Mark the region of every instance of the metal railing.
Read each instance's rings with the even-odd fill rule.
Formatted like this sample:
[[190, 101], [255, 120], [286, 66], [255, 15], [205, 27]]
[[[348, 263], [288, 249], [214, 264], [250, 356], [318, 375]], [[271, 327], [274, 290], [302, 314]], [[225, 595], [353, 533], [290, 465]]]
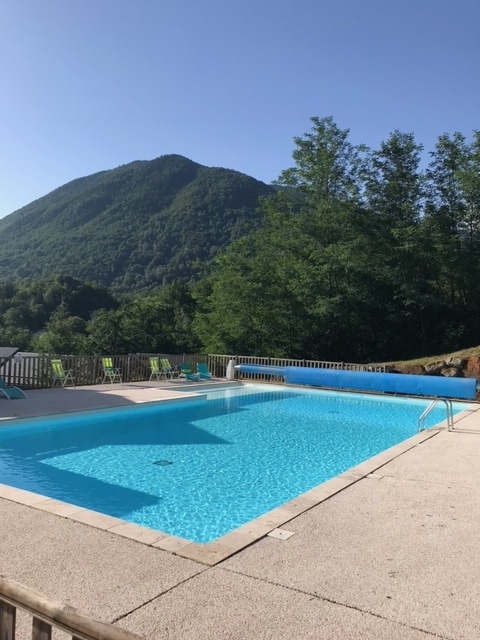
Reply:
[[71, 636], [72, 640], [143, 640], [140, 636], [110, 624], [95, 619], [80, 612], [72, 607], [51, 601], [39, 593], [13, 580], [0, 575], [0, 639], [5, 640], [14, 640], [16, 633], [16, 611], [20, 609], [32, 615], [32, 632], [31, 636], [33, 640], [51, 640], [53, 628], [62, 630]]
[[[154, 356], [168, 359], [174, 369], [184, 362], [189, 363], [194, 371], [198, 363], [206, 362], [213, 377], [224, 379], [229, 361], [234, 360], [236, 364], [252, 364], [272, 366], [300, 366], [314, 368], [360, 371], [373, 371], [384, 372], [386, 367], [340, 362], [321, 361], [238, 355], [204, 354], [168, 354], [138, 353], [134, 354], [112, 356], [113, 366], [119, 368], [124, 382], [137, 382], [149, 380], [150, 374], [149, 357]], [[83, 386], [101, 384], [103, 377], [102, 355], [84, 356], [27, 354], [8, 360], [0, 369], [0, 373], [6, 384], [17, 386], [23, 389], [39, 389], [52, 387], [53, 378], [51, 360], [55, 358], [60, 358], [65, 369], [72, 369], [76, 386]], [[240, 379], [251, 380], [267, 380], [272, 378], [258, 374], [242, 374]]]
[[[385, 365], [367, 365], [355, 363], [324, 361], [279, 358], [233, 355], [231, 356], [209, 356], [213, 358], [223, 357], [227, 359], [227, 364], [230, 359], [234, 360], [236, 364], [247, 364], [279, 367], [293, 366], [322, 369], [327, 369], [353, 371], [385, 372]], [[284, 380], [281, 376], [266, 375], [261, 373], [249, 373], [243, 372], [237, 374], [240, 379], [254, 381], [267, 381], [272, 382]]]
[[433, 410], [439, 402], [445, 403], [447, 416], [447, 430], [449, 431], [453, 429], [453, 405], [451, 400], [447, 398], [436, 398], [431, 402], [418, 419], [417, 428], [418, 433], [426, 429], [426, 420], [428, 416]]

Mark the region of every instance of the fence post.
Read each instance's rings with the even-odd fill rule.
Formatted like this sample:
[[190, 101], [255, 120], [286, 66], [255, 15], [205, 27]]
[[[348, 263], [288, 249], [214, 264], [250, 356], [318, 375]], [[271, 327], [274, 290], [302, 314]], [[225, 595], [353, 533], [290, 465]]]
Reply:
[[16, 609], [15, 607], [0, 599], [0, 638], [7, 640], [13, 640], [15, 637], [16, 615]]

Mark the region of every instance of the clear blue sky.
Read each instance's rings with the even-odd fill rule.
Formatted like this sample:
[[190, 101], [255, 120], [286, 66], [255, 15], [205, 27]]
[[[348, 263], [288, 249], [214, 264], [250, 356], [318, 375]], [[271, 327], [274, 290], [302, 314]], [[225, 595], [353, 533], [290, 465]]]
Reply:
[[480, 129], [480, 0], [225, 0], [3, 0], [0, 6], [0, 216], [4, 216], [73, 179], [136, 160], [146, 160], [175, 152], [207, 166], [220, 166], [241, 171], [269, 183], [292, 164], [293, 138], [310, 130], [310, 116], [331, 116], [341, 129], [350, 129], [350, 141], [376, 147], [395, 129], [413, 134], [431, 152], [439, 134], [461, 131], [470, 141], [473, 129]]

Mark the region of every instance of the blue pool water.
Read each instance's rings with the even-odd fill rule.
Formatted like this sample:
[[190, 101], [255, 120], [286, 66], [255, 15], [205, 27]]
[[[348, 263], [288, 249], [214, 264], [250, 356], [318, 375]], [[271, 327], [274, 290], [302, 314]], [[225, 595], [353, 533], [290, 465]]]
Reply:
[[[416, 434], [418, 419], [429, 400], [411, 400], [334, 392], [293, 390], [275, 387], [251, 386], [214, 392], [178, 403], [157, 403], [124, 409], [79, 414], [38, 420], [0, 429], [0, 483], [31, 491], [199, 543], [208, 543], [396, 444]], [[445, 420], [445, 409], [440, 407], [430, 415], [427, 427]], [[454, 412], [464, 408], [460, 402]]]

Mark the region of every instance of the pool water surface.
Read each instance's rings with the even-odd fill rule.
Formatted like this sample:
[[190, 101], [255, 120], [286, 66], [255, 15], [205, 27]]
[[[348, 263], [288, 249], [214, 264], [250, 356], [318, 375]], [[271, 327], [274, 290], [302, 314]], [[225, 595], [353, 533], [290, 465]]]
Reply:
[[[126, 409], [91, 412], [32, 421], [0, 428], [0, 483], [23, 489], [205, 545], [387, 449], [415, 435], [419, 417], [430, 401], [421, 399], [403, 399], [337, 392], [311, 391], [266, 385], [248, 385], [174, 403], [153, 403]], [[429, 415], [428, 427], [445, 420], [445, 410], [439, 407]], [[455, 414], [462, 409], [462, 402], [454, 406]]]

